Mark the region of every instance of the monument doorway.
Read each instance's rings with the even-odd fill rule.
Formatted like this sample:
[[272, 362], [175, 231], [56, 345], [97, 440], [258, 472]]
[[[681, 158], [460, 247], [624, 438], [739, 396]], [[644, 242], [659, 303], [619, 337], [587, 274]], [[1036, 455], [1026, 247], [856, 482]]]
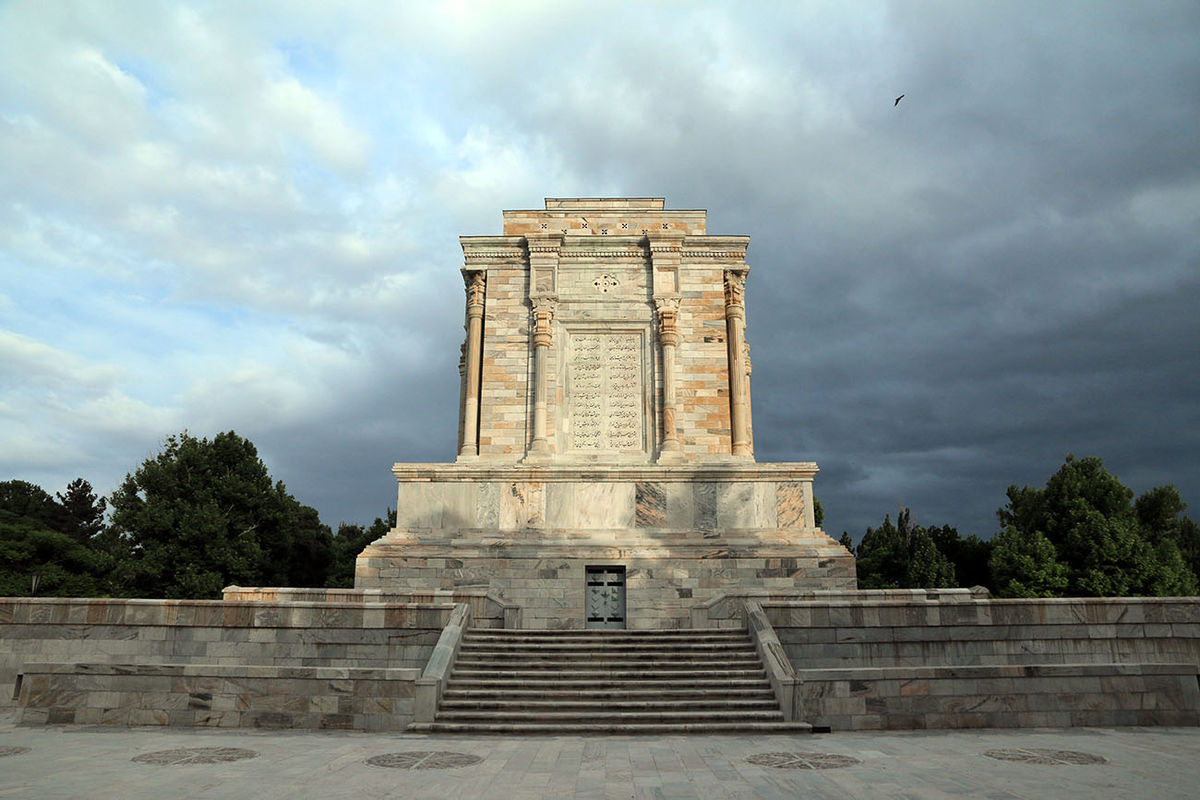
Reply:
[[589, 629], [626, 629], [625, 566], [586, 566], [586, 599], [585, 603], [586, 623], [585, 627]]

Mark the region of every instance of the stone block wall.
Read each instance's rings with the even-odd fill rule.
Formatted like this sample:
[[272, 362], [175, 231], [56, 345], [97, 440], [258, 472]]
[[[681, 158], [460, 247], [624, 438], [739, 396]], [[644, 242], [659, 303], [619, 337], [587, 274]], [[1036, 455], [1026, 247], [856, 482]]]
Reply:
[[1093, 663], [1200, 663], [1200, 598], [1057, 598], [1053, 599], [927, 600], [916, 597], [908, 599], [857, 600], [763, 601], [764, 609], [795, 668], [875, 667]]
[[777, 693], [789, 716], [831, 730], [988, 727], [1171, 725], [1200, 725], [1200, 598], [1078, 598], [1019, 600], [991, 599], [964, 589], [943, 590], [811, 591], [789, 597], [783, 592], [717, 597], [693, 611], [693, 627], [716, 626], [745, 617], [747, 606], [757, 604], [786, 659]]
[[420, 669], [374, 669], [322, 667], [222, 666], [207, 664], [179, 664], [33, 663], [26, 665], [20, 689], [20, 724], [158, 725], [180, 727], [244, 727], [402, 731], [413, 720], [414, 685]]
[[34, 598], [0, 598], [0, 706], [13, 704], [16, 679], [27, 663], [200, 664], [219, 666], [398, 668], [419, 669], [423, 667], [455, 605], [451, 603], [344, 603]]
[[498, 598], [482, 587], [439, 588], [427, 587], [400, 589], [301, 588], [289, 587], [252, 587], [230, 586], [223, 590], [222, 599], [227, 602], [307, 603], [368, 604], [395, 604], [399, 603], [423, 605], [454, 603], [465, 603], [471, 607], [471, 626], [477, 628], [519, 628], [519, 607]]
[[1046, 727], [1103, 727], [1153, 725], [1194, 726], [1200, 723], [1200, 696], [1194, 664], [1063, 664], [1049, 665], [946, 667], [912, 667], [859, 669], [798, 670], [795, 700], [799, 717], [819, 729], [844, 730]]

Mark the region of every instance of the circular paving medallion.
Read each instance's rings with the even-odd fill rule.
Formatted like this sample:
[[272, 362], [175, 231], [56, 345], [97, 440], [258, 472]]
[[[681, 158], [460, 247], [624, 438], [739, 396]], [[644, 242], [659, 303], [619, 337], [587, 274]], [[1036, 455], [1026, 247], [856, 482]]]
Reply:
[[254, 758], [260, 754], [256, 751], [229, 747], [192, 747], [158, 751], [142, 754], [131, 758], [135, 762], [161, 765], [206, 764], [222, 763]]
[[365, 763], [373, 766], [404, 769], [442, 769], [462, 767], [479, 763], [485, 760], [480, 756], [450, 751], [407, 751], [379, 755], [366, 759]]
[[0, 746], [0, 757], [17, 755], [25, 753], [30, 751], [30, 748], [18, 746]]
[[756, 754], [747, 758], [747, 762], [757, 765], [779, 769], [831, 769], [847, 767], [861, 762], [857, 758], [831, 753], [807, 752], [775, 752]]
[[1089, 765], [1106, 763], [1106, 759], [1100, 756], [1078, 751], [1049, 749], [1043, 748], [1012, 748], [986, 751], [982, 754], [993, 759], [1009, 761], [1048, 765]]

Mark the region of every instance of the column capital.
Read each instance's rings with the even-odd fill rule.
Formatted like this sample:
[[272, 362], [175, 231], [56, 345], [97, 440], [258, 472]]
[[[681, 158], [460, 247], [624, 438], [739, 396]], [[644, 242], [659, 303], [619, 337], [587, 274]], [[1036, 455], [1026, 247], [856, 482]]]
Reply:
[[535, 347], [550, 346], [552, 339], [552, 325], [557, 308], [558, 298], [555, 294], [541, 293], [530, 297], [533, 325], [533, 335]]
[[725, 299], [727, 311], [734, 309], [741, 310], [744, 306], [744, 299], [746, 275], [746, 270], [726, 270], [724, 274], [725, 282]]
[[463, 275], [467, 293], [467, 300], [468, 306], [478, 306], [482, 307], [484, 303], [484, 295], [486, 287], [486, 272], [481, 270], [463, 270]]
[[658, 320], [658, 331], [660, 342], [663, 346], [676, 346], [678, 342], [678, 334], [677, 321], [681, 298], [677, 295], [657, 295], [653, 297]]

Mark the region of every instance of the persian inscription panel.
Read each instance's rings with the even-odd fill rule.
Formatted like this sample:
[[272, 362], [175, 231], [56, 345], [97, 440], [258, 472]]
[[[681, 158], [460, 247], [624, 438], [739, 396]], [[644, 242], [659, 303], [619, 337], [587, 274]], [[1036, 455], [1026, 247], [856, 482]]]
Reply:
[[568, 414], [567, 437], [569, 450], [586, 452], [623, 451], [640, 451], [644, 449], [643, 379], [642, 337], [636, 333], [589, 333], [572, 334], [567, 381], [567, 398]]

